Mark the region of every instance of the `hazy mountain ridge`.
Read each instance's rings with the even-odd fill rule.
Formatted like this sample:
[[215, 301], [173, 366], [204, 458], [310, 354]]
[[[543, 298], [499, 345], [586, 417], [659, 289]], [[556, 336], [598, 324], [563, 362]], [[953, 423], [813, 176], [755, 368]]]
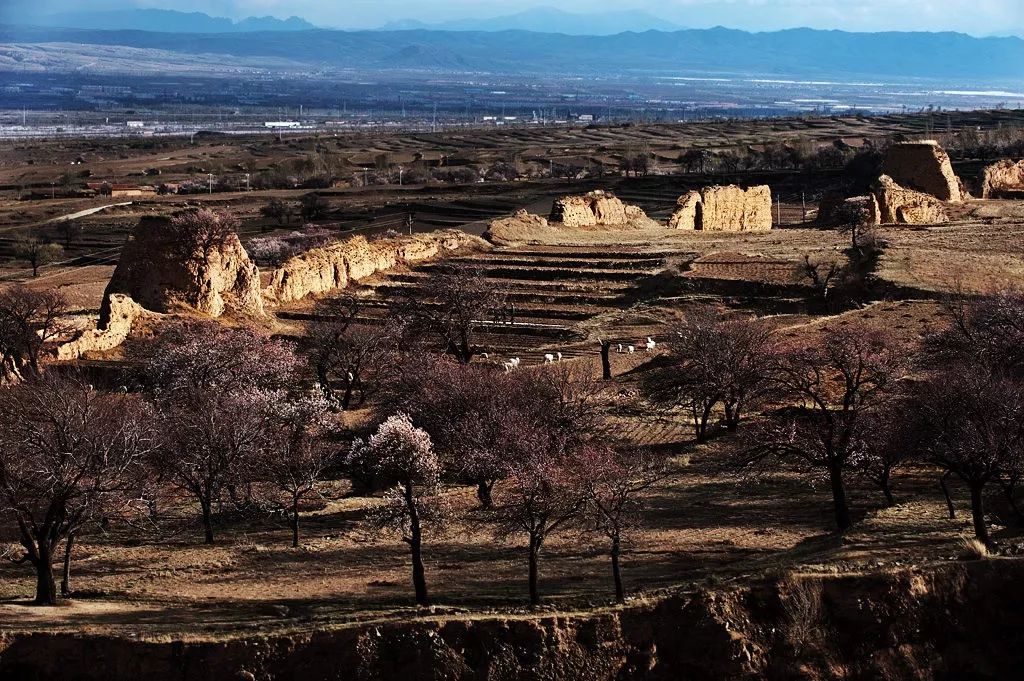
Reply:
[[584, 14], [568, 12], [552, 7], [538, 7], [514, 14], [484, 19], [463, 19], [434, 23], [411, 20], [392, 22], [384, 26], [379, 30], [435, 30], [469, 32], [494, 32], [511, 30], [591, 36], [607, 36], [627, 32], [644, 32], [652, 30], [671, 31], [681, 30], [683, 27], [643, 11], [625, 11]]
[[26, 19], [34, 25], [59, 28], [73, 28], [89, 30], [129, 30], [168, 33], [218, 33], [274, 31], [298, 31], [316, 29], [314, 25], [305, 20], [295, 16], [285, 19], [279, 19], [271, 16], [249, 17], [236, 22], [227, 18], [215, 17], [199, 12], [185, 12], [161, 9], [129, 9], [125, 10], [85, 10], [47, 14], [29, 13]]
[[830, 79], [849, 76], [917, 78], [1011, 79], [1020, 82], [1024, 73], [1024, 40], [1017, 38], [977, 38], [957, 33], [853, 33], [799, 29], [767, 33], [752, 33], [722, 28], [622, 34], [613, 36], [575, 36], [517, 31], [489, 33], [418, 30], [396, 31], [355, 31], [310, 30], [301, 32], [221, 33], [217, 34], [79, 30], [53, 28], [0, 26], [0, 43], [76, 43], [158, 49], [183, 54], [224, 54], [240, 57], [271, 57], [309, 64], [316, 69], [345, 68], [380, 70], [403, 68], [450, 71], [485, 71], [514, 74], [571, 74], [662, 73], [666, 75], [697, 71], [706, 74], [763, 74], [767, 76]]

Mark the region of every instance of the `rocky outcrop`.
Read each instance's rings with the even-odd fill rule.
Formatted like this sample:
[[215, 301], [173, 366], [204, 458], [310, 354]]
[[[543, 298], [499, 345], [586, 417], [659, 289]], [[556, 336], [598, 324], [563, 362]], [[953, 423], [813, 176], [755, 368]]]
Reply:
[[[66, 633], [39, 625], [25, 634], [10, 626], [0, 638], [0, 678], [76, 681], [271, 679], [278, 681], [327, 681], [336, 679], [419, 680], [616, 681], [750, 681], [883, 679], [889, 681], [997, 680], [1019, 678], [1024, 662], [1024, 560], [1010, 558], [866, 574], [781, 576], [731, 588], [705, 589], [646, 599], [619, 608], [532, 615], [411, 615], [409, 620], [318, 627], [307, 631], [228, 636], [206, 641], [195, 635], [172, 641], [165, 633], [153, 638]], [[297, 628], [288, 620], [280, 628]]]
[[248, 314], [263, 314], [263, 308], [258, 267], [250, 260], [235, 233], [205, 242], [201, 239], [183, 239], [168, 217], [142, 218], [122, 250], [122, 255], [104, 295], [104, 303], [101, 309], [101, 326], [106, 325], [110, 318], [109, 302], [113, 293], [125, 294], [146, 309], [162, 313], [185, 307], [216, 318], [229, 309]]
[[408, 264], [443, 256], [460, 251], [489, 249], [491, 245], [482, 239], [458, 230], [441, 230], [432, 233], [370, 241], [359, 235], [346, 241], [311, 250], [290, 259], [271, 274], [270, 280], [263, 292], [264, 299], [271, 304], [285, 303], [347, 287], [351, 283], [401, 264]]
[[942, 201], [953, 202], [960, 202], [964, 197], [961, 184], [954, 172], [948, 155], [937, 142], [929, 140], [894, 144], [888, 149], [883, 163], [882, 172], [903, 187], [927, 194]]
[[483, 238], [490, 242], [503, 245], [521, 243], [537, 236], [542, 233], [554, 231], [548, 220], [541, 216], [532, 214], [524, 210], [519, 210], [513, 216], [497, 219], [491, 222], [488, 228], [483, 234]]
[[735, 185], [706, 187], [699, 192], [691, 191], [681, 197], [677, 202], [677, 209], [669, 221], [669, 228], [686, 230], [735, 232], [754, 231], [770, 231], [773, 227], [771, 190], [765, 184], [745, 190]]
[[979, 177], [979, 194], [982, 199], [1007, 198], [1017, 199], [1024, 198], [1024, 160], [1017, 162], [1008, 159], [1004, 159], [983, 169]]
[[567, 196], [557, 199], [553, 205], [549, 222], [558, 223], [569, 229], [584, 229], [601, 227], [612, 228], [641, 228], [657, 226], [639, 207], [626, 204], [610, 193], [600, 190], [596, 190], [585, 195], [577, 196]]
[[106, 302], [107, 317], [97, 328], [84, 331], [72, 340], [59, 346], [56, 350], [56, 360], [61, 361], [74, 361], [91, 352], [104, 352], [117, 348], [127, 340], [137, 320], [156, 315], [147, 311], [125, 294], [111, 294]]
[[884, 224], [906, 224], [910, 225], [943, 223], [949, 220], [942, 202], [930, 195], [902, 187], [888, 176], [884, 175], [879, 178], [874, 188], [874, 195], [878, 205], [880, 222]]

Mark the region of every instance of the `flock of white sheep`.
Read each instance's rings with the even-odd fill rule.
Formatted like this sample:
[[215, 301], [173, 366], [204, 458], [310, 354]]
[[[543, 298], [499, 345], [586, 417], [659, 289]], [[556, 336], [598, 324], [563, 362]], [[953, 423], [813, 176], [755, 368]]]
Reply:
[[[513, 371], [521, 366], [521, 357], [514, 357], [502, 363], [502, 365], [506, 373]], [[563, 353], [559, 351], [552, 353], [546, 353], [544, 356], [544, 364], [553, 364], [563, 361]], [[625, 345], [620, 342], [617, 346], [617, 354], [635, 354], [637, 350], [637, 345]], [[648, 353], [656, 350], [657, 344], [651, 337], [647, 337], [646, 342], [641, 345]], [[482, 356], [485, 360], [489, 359], [489, 353], [483, 353]]]

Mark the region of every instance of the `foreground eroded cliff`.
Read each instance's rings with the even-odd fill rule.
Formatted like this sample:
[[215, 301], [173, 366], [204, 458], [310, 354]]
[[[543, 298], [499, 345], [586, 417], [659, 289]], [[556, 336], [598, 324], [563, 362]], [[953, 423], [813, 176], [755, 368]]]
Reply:
[[669, 596], [616, 609], [556, 614], [444, 618], [435, 617], [285, 635], [260, 635], [218, 642], [150, 642], [113, 637], [43, 633], [5, 633], [0, 640], [0, 678], [78, 681], [251, 679], [316, 681], [332, 679], [509, 679], [559, 681], [586, 679], [705, 680], [742, 679], [1016, 679], [1024, 661], [1024, 592], [1019, 587], [1024, 560], [1003, 559], [861, 575], [791, 576], [763, 580], [750, 585]]

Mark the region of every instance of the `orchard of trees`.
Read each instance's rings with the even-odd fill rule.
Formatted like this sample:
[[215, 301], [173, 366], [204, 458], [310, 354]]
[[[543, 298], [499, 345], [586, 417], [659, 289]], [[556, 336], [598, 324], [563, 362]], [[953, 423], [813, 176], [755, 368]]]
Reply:
[[[184, 510], [195, 519], [195, 541], [220, 542], [230, 511], [271, 515], [286, 520], [290, 545], [302, 544], [304, 512], [312, 501], [340, 493], [379, 496], [364, 521], [407, 551], [411, 590], [418, 605], [431, 604], [430, 553], [453, 527], [473, 523], [520, 547], [527, 597], [534, 606], [542, 600], [545, 549], [554, 536], [581, 532], [610, 559], [610, 592], [623, 601], [632, 533], [645, 522], [647, 493], [671, 472], [664, 458], [620, 444], [604, 418], [606, 383], [583, 361], [507, 371], [476, 360], [471, 323], [483, 313], [466, 290], [482, 283], [439, 267], [431, 288], [431, 318], [401, 317], [375, 327], [361, 321], [356, 300], [333, 301], [328, 321], [314, 322], [297, 343], [201, 320], [176, 322], [151, 339], [132, 342], [124, 385], [103, 390], [67, 367], [45, 367], [44, 352], [65, 323], [66, 305], [58, 295], [14, 287], [0, 293], [0, 358], [16, 379], [0, 390], [0, 516], [19, 544], [12, 557], [35, 572], [35, 603], [49, 606], [59, 598], [53, 566], [63, 561], [62, 594], [70, 593], [75, 540], [106, 527], [132, 528]], [[914, 345], [857, 324], [817, 326], [813, 337], [781, 334], [762, 320], [712, 309], [692, 311], [664, 329], [663, 348], [642, 371], [641, 394], [649, 406], [692, 423], [696, 442], [725, 438], [738, 471], [793, 470], [829, 484], [835, 528], [843, 532], [857, 522], [850, 490], [878, 489], [877, 503], [893, 504], [900, 493], [893, 473], [910, 465], [939, 477], [958, 477], [968, 491], [976, 537], [993, 547], [986, 504], [997, 493], [1018, 513], [1016, 499], [1024, 464], [1024, 293], [1006, 290], [986, 297], [957, 298], [948, 305], [952, 324]], [[475, 502], [451, 503], [457, 487], [473, 489]], [[355, 408], [370, 415], [357, 423], [341, 417]], [[484, 292], [487, 305], [502, 305], [499, 292]]]

